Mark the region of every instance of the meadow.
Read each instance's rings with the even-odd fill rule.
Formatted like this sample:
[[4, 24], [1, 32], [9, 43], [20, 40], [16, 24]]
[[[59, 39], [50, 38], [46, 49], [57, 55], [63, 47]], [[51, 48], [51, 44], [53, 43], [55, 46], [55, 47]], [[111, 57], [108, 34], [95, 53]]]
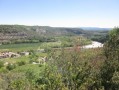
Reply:
[[37, 48], [42, 44], [40, 43], [21, 43], [19, 44], [10, 44], [4, 45], [0, 45], [0, 51], [11, 51], [15, 52], [24, 51], [35, 50], [39, 49]]

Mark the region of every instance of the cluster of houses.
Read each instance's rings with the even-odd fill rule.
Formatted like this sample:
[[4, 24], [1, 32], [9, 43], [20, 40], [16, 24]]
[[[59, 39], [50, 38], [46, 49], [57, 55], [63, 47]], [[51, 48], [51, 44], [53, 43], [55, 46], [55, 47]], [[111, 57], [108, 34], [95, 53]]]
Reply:
[[25, 55], [25, 56], [29, 55], [29, 52], [23, 52], [17, 53], [6, 51], [8, 52], [0, 52], [0, 59], [5, 58], [10, 58], [19, 57]]
[[[0, 52], [0, 59], [2, 60], [4, 58], [15, 58], [23, 56], [27, 56], [30, 55], [30, 52], [25, 51], [23, 52], [16, 52], [4, 51], [5, 52]], [[37, 62], [33, 62], [32, 64], [45, 64], [47, 61], [48, 60], [47, 57], [39, 57]], [[38, 52], [45, 52], [44, 49], [40, 49], [38, 50], [36, 51]], [[5, 62], [4, 65], [8, 65], [8, 62]]]
[[21, 56], [19, 54], [11, 52], [4, 52], [0, 53], [0, 59], [5, 58], [17, 57]]

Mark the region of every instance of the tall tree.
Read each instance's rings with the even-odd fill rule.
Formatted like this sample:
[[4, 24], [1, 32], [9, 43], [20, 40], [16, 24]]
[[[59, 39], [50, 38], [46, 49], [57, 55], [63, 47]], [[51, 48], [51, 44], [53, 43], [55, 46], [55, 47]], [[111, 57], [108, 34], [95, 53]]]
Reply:
[[115, 28], [111, 31], [110, 31], [109, 35], [109, 39], [106, 43], [104, 47], [104, 54], [106, 57], [106, 59], [102, 67], [101, 68], [101, 72], [102, 86], [104, 86], [104, 90], [119, 90], [119, 82], [114, 79], [115, 78], [119, 79], [119, 72], [118, 74], [119, 70], [119, 28]]

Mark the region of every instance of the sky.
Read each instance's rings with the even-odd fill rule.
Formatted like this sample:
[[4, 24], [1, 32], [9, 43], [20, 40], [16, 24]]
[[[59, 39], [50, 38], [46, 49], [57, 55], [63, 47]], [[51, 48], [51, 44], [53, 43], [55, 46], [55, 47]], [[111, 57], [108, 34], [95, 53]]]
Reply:
[[0, 24], [11, 24], [30, 25], [49, 26], [58, 27], [101, 27], [112, 28], [116, 26], [119, 26], [119, 0], [0, 0]]

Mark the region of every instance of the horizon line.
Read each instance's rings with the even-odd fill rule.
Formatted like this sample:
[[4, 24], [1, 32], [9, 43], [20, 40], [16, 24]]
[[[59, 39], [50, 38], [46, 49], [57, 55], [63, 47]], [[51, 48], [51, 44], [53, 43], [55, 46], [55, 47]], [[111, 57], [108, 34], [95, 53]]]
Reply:
[[29, 24], [0, 24], [1, 25], [13, 25], [26, 26], [42, 26], [46, 27], [44, 26], [49, 27], [53, 27], [66, 28], [114, 28], [119, 26], [110, 27], [106, 27], [94, 26], [58, 26], [46, 25], [41, 25], [31, 24], [33, 25]]

